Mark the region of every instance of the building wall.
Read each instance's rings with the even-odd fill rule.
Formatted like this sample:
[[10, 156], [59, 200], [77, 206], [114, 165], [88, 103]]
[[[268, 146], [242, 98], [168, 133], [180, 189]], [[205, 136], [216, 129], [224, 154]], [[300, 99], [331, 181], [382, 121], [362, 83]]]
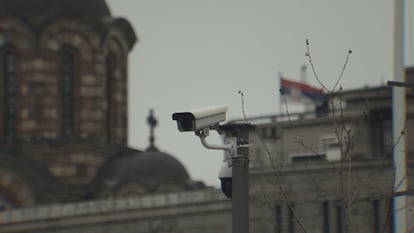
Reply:
[[[292, 156], [325, 154], [326, 150], [321, 140], [330, 136], [338, 141], [337, 151], [342, 146], [342, 156], [349, 154], [354, 159], [374, 159], [391, 158], [394, 142], [392, 136], [392, 125], [391, 90], [386, 87], [378, 87], [378, 88], [355, 90], [343, 93], [343, 109], [338, 109], [327, 114], [318, 116], [312, 113], [308, 113], [274, 116], [269, 116], [266, 122], [257, 124], [257, 130], [250, 131], [250, 136], [252, 143], [250, 150], [252, 166], [261, 166], [269, 163], [267, 150], [263, 145], [264, 140], [271, 157], [278, 162], [289, 163]], [[407, 142], [412, 138], [413, 118], [414, 95], [408, 91], [407, 98], [407, 117], [406, 130], [402, 130], [407, 137]], [[407, 143], [408, 157], [414, 150], [414, 144]], [[257, 121], [265, 121], [265, 116], [258, 119], [252, 119], [253, 124]]]
[[[345, 222], [349, 218], [342, 218], [341, 208], [349, 208], [350, 212], [350, 222], [348, 226], [352, 227], [352, 232], [383, 232], [382, 229], [389, 229], [392, 223], [392, 209], [391, 205], [393, 181], [393, 172], [391, 162], [353, 162], [350, 174], [346, 163], [341, 170], [340, 163], [330, 164], [314, 164], [316, 163], [286, 165], [274, 168], [252, 168], [250, 184], [252, 229], [262, 228], [262, 232], [300, 232], [304, 231], [300, 229], [306, 229], [306, 232], [345, 232]], [[410, 175], [409, 180], [411, 187], [414, 183]], [[348, 184], [352, 184], [350, 189]]]
[[[106, 141], [126, 146], [127, 140], [127, 56], [129, 52], [129, 48], [123, 34], [116, 27], [110, 28], [104, 33], [96, 27], [96, 22], [84, 18], [65, 16], [57, 16], [43, 24], [35, 30], [16, 16], [3, 15], [0, 19], [0, 28], [2, 43], [0, 47], [0, 65], [5, 66], [5, 60], [4, 51], [11, 50], [16, 56], [16, 117], [15, 121], [16, 135], [14, 141], [23, 142], [35, 142], [41, 140], [57, 140], [63, 137], [95, 139], [101, 141]], [[66, 96], [73, 101], [73, 124], [72, 131], [69, 136], [64, 134], [63, 123], [65, 104], [62, 103], [62, 86], [64, 81], [65, 63], [63, 56], [68, 52], [72, 57], [70, 73], [73, 79], [73, 96]], [[3, 137], [2, 144], [7, 141]], [[4, 120], [0, 126], [4, 127]], [[4, 72], [1, 77], [4, 81]], [[2, 116], [3, 121], [7, 116]]]
[[[98, 172], [107, 159], [115, 154], [119, 155], [128, 150], [127, 143], [127, 57], [136, 39], [135, 34], [127, 21], [119, 18], [92, 16], [83, 15], [82, 6], [78, 6], [79, 14], [68, 13], [58, 9], [61, 4], [50, 5], [50, 14], [41, 15], [42, 21], [38, 22], [27, 15], [19, 15], [18, 8], [15, 13], [1, 12], [0, 20], [0, 151], [2, 162], [0, 169], [0, 196], [7, 197], [8, 206], [32, 206], [44, 197], [34, 190], [44, 188], [42, 192], [47, 192], [52, 186], [69, 200], [81, 199], [88, 195], [81, 193], [92, 186]], [[3, 159], [12, 156], [17, 159], [30, 161], [34, 167], [27, 166], [23, 169], [11, 168]], [[43, 186], [41, 182], [35, 184], [29, 179], [36, 175], [32, 172], [45, 173], [44, 178], [48, 177], [55, 182]], [[47, 6], [43, 4], [40, 8], [33, 7], [34, 15], [40, 9], [47, 11]], [[98, 1], [101, 7], [106, 7], [105, 1]], [[18, 185], [10, 185], [10, 180], [16, 180]], [[14, 166], [23, 166], [17, 161]], [[10, 3], [10, 7], [21, 7]], [[64, 201], [60, 197], [55, 202]], [[81, 3], [73, 3], [73, 7]], [[18, 191], [25, 190], [21, 195]]]
[[[342, 179], [334, 166], [339, 166], [339, 162], [328, 166], [324, 164], [295, 164], [280, 168], [282, 172], [268, 168], [252, 168], [250, 172], [250, 232], [282, 232], [337, 233], [344, 232], [344, 223], [348, 218], [341, 218], [344, 205], [351, 210], [351, 225], [353, 233], [380, 232], [389, 232], [392, 221], [390, 201], [392, 196], [392, 164], [379, 161], [367, 162], [356, 162], [352, 164], [352, 174], [348, 173], [348, 166], [344, 165]], [[86, 202], [41, 206], [0, 212], [0, 232], [54, 232], [58, 233], [101, 232], [115, 233], [122, 232], [140, 233], [148, 232], [231, 233], [231, 202], [218, 190], [211, 189], [201, 191], [185, 192], [139, 197], [121, 198]], [[413, 177], [409, 176], [410, 186], [414, 184]], [[348, 181], [352, 182], [352, 188], [348, 189]]]
[[[337, 94], [331, 98], [341, 96], [342, 108], [319, 115], [308, 113], [253, 118], [248, 120], [258, 127], [250, 132], [251, 178], [250, 182], [251, 208], [251, 227], [258, 232], [313, 232], [317, 233], [332, 232], [392, 232], [393, 220], [393, 209], [392, 205], [394, 181], [392, 154], [393, 144], [392, 133], [391, 89], [386, 87], [352, 90]], [[413, 165], [411, 161], [414, 145], [409, 143], [414, 125], [412, 110], [413, 92], [407, 92], [407, 119], [406, 128], [401, 132], [406, 135], [408, 163], [409, 171]], [[333, 151], [323, 146], [321, 139], [330, 134], [337, 145], [332, 147], [340, 156], [333, 160], [329, 160], [328, 155]], [[414, 183], [411, 174], [408, 174], [409, 185], [407, 199], [412, 200], [412, 188]], [[408, 201], [408, 226], [412, 228], [413, 224], [411, 211], [412, 203]], [[320, 156], [327, 156], [323, 160]]]
[[145, 233], [149, 232], [160, 233], [176, 232], [191, 233], [231, 233], [231, 204], [218, 190], [204, 190], [206, 191], [186, 192], [133, 198], [117, 199], [60, 205], [39, 206], [34, 208], [18, 209], [6, 212], [0, 212], [0, 232], [16, 233], [21, 232], [34, 232], [75, 233], [84, 232], [131, 233]]

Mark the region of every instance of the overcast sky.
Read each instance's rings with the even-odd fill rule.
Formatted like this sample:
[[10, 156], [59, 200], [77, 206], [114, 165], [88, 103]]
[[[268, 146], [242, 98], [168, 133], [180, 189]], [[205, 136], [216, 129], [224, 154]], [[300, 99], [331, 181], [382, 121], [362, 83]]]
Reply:
[[[279, 73], [294, 80], [300, 80], [300, 66], [307, 64], [305, 39], [309, 39], [312, 58], [321, 79], [328, 88], [334, 85], [344, 63], [348, 50], [353, 50], [341, 83], [345, 90], [369, 86], [378, 86], [392, 79], [392, 43], [393, 1], [385, 0], [209, 0], [107, 0], [113, 15], [126, 18], [134, 28], [139, 40], [130, 55], [129, 64], [129, 144], [133, 147], [144, 150], [148, 145], [149, 130], [146, 121], [149, 111], [152, 107], [159, 124], [155, 131], [156, 145], [161, 151], [171, 154], [184, 164], [193, 179], [203, 181], [209, 185], [219, 186], [217, 175], [222, 162], [222, 152], [205, 149], [193, 133], [180, 133], [171, 117], [173, 112], [186, 110], [213, 105], [225, 105], [229, 108], [227, 119], [242, 118], [241, 98], [237, 91], [242, 90], [244, 94], [246, 115], [253, 116], [279, 113]], [[414, 41], [413, 17], [411, 12], [407, 17], [407, 41]], [[413, 44], [406, 43], [406, 64], [414, 64], [414, 53]], [[220, 143], [219, 137], [213, 134], [207, 139], [212, 143]], [[414, 9], [413, 0], [406, 0], [406, 9]], [[309, 69], [308, 76], [308, 83], [317, 85]]]

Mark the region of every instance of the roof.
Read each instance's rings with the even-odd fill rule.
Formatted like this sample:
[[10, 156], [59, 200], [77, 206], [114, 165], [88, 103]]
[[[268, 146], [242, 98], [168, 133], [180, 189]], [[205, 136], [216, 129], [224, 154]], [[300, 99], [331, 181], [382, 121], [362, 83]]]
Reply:
[[68, 13], [73, 13], [95, 17], [101, 18], [104, 17], [110, 17], [111, 15], [109, 8], [105, 1], [106, 0], [36, 0], [0, 0], [0, 7], [1, 11], [7, 11], [15, 13], [15, 14], [24, 16], [32, 23], [37, 24], [41, 22], [45, 19], [49, 17], [63, 12]]
[[56, 180], [51, 176], [48, 173], [42, 166], [35, 161], [27, 157], [2, 151], [0, 153], [0, 170], [3, 169], [8, 170], [16, 174], [25, 181], [28, 186], [27, 188], [31, 189], [34, 193], [35, 196], [34, 199], [39, 199], [44, 198], [41, 196], [47, 195], [53, 188], [58, 186]]
[[143, 153], [139, 153], [126, 156], [118, 156], [112, 160], [108, 160], [108, 164], [102, 168], [101, 172], [100, 179], [104, 181], [110, 181], [116, 188], [125, 184], [137, 182], [145, 185], [150, 190], [165, 182], [170, 182], [186, 184], [190, 181], [190, 177], [184, 166], [176, 159], [171, 155], [155, 150], [150, 150]]

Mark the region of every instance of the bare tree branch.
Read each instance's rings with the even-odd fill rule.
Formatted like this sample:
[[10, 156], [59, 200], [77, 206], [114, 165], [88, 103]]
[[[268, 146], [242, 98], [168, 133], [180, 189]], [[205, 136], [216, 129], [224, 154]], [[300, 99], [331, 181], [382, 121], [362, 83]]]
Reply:
[[319, 78], [319, 76], [316, 71], [315, 67], [313, 63], [310, 51], [309, 41], [310, 40], [306, 39], [306, 52], [305, 54], [307, 58], [308, 56], [308, 61], [311, 66], [314, 76], [318, 82], [321, 87], [327, 92], [329, 93], [330, 91], [322, 82]]

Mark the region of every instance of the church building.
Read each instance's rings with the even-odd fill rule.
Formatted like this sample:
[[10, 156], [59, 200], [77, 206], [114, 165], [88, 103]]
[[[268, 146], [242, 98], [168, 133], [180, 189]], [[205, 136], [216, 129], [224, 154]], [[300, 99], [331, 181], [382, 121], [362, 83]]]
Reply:
[[[153, 136], [149, 147], [145, 152], [127, 146], [128, 56], [137, 41], [137, 37], [131, 25], [126, 19], [112, 16], [105, 0], [0, 0], [0, 168], [0, 210], [34, 206], [45, 204], [92, 200], [110, 197], [123, 197], [204, 188], [203, 184], [192, 181], [183, 165], [170, 155], [158, 151], [153, 142]], [[156, 121], [151, 113], [150, 119], [151, 127], [155, 127]]]

